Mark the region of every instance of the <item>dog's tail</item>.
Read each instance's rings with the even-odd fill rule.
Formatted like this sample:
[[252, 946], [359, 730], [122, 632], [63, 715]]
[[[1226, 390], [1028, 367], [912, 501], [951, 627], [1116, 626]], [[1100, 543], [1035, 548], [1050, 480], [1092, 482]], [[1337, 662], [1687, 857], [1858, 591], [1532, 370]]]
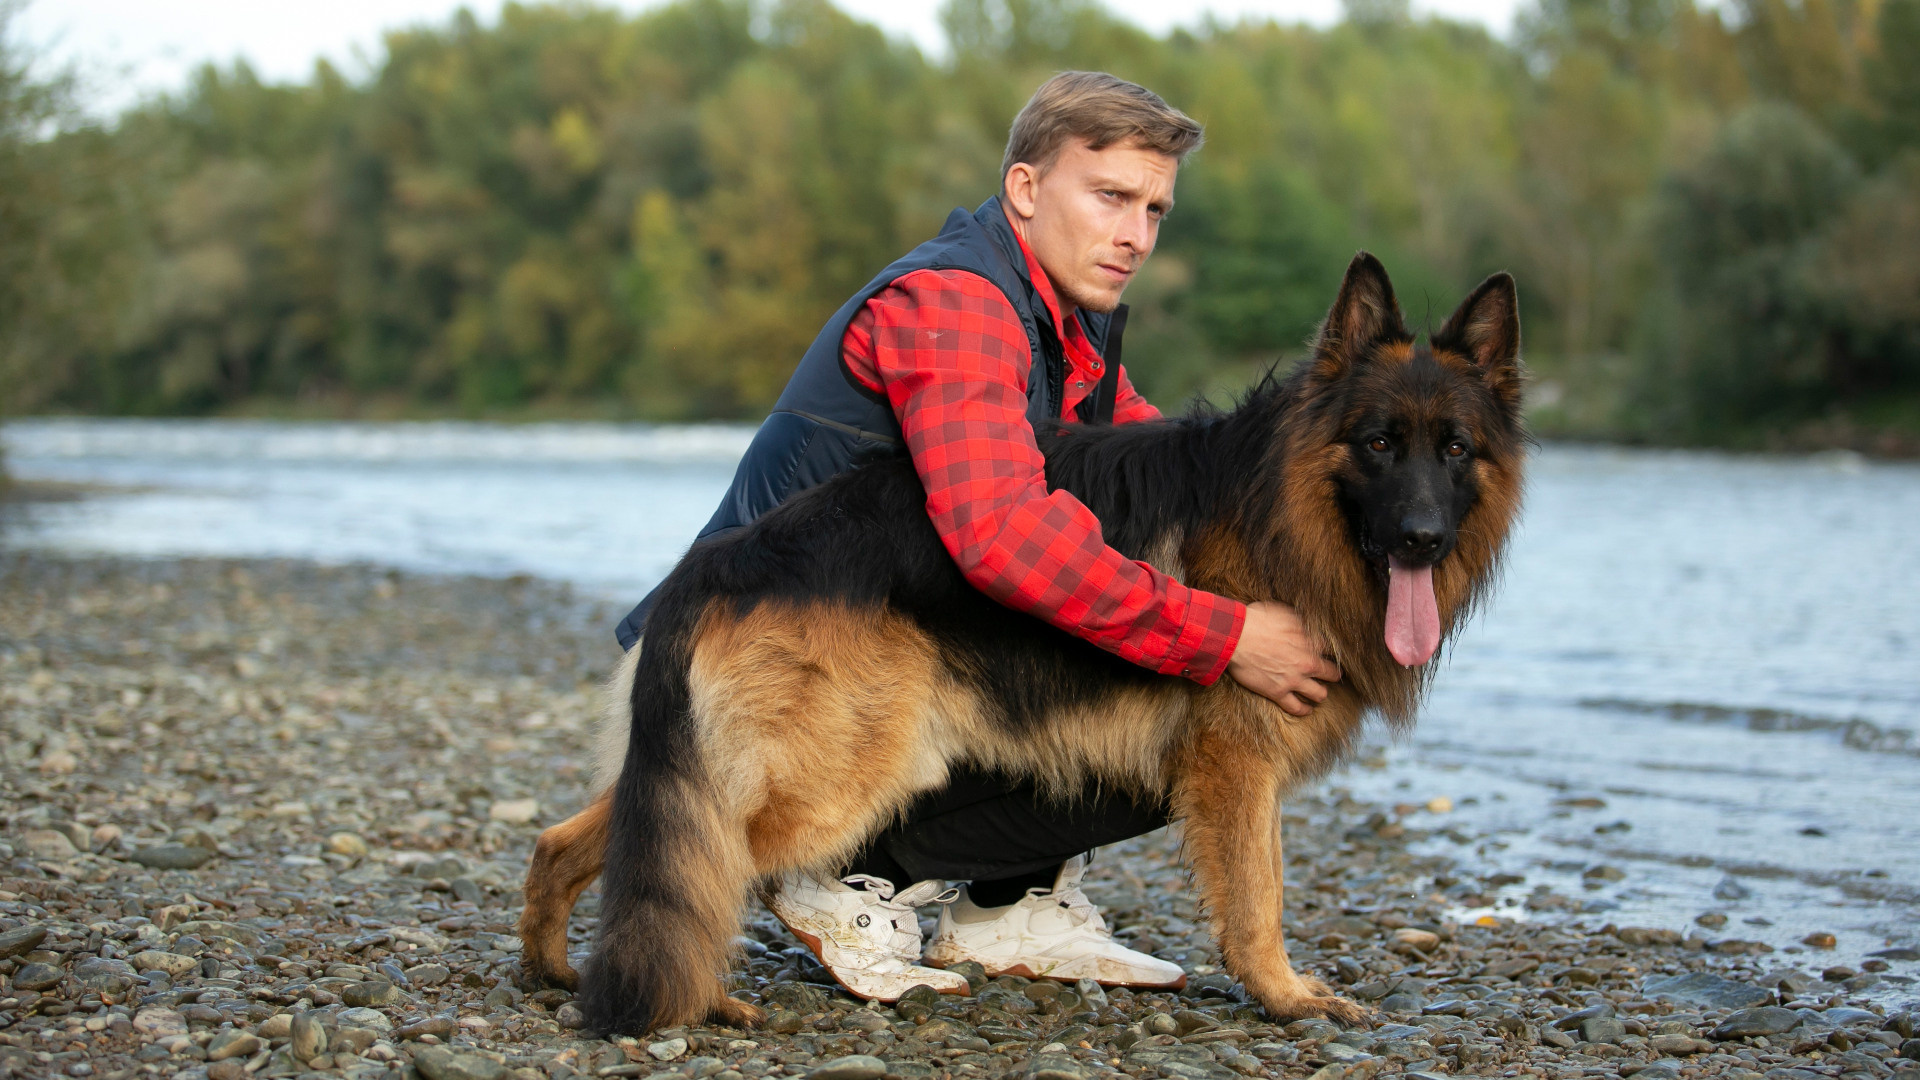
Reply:
[[720, 792], [701, 749], [702, 736], [692, 708], [690, 677], [695, 617], [676, 617], [665, 602], [656, 606], [631, 692], [632, 723], [623, 768], [614, 789], [603, 879], [601, 919], [596, 949], [583, 974], [581, 1001], [591, 1031], [640, 1035], [659, 1026], [700, 1022], [711, 1014], [738, 1015], [745, 1005], [726, 997], [720, 981], [753, 873], [751, 857], [739, 828], [728, 829]]

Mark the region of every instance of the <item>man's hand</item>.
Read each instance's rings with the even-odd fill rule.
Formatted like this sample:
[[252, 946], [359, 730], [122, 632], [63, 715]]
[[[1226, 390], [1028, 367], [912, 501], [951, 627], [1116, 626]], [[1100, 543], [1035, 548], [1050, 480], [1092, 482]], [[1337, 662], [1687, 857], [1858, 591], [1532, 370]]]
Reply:
[[1244, 687], [1271, 700], [1290, 715], [1305, 716], [1329, 695], [1324, 683], [1337, 681], [1343, 676], [1339, 667], [1324, 656], [1324, 645], [1310, 633], [1293, 607], [1273, 601], [1249, 604], [1241, 635], [1226, 672]]

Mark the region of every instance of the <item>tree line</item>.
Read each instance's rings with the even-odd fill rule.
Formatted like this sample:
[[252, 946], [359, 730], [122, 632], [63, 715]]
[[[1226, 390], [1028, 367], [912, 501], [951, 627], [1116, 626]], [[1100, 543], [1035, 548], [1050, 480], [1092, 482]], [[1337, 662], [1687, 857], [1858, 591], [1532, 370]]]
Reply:
[[1148, 34], [1085, 0], [950, 0], [942, 14], [949, 54], [936, 60], [819, 0], [682, 0], [635, 16], [585, 4], [509, 4], [490, 25], [469, 15], [389, 33], [378, 66], [354, 79], [321, 62], [303, 83], [265, 83], [243, 63], [201, 68], [188, 85], [103, 121], [74, 112], [68, 85], [35, 77], [17, 43], [0, 53], [0, 383], [10, 412], [559, 415], [676, 419], [761, 416], [824, 318], [875, 270], [934, 232], [947, 212], [994, 193], [1007, 124], [1034, 87], [1058, 69], [1104, 69], [1148, 85], [1207, 125], [1207, 143], [1185, 168], [1159, 250], [1130, 291], [1129, 370], [1162, 406], [1244, 383], [1252, 371], [1298, 356], [1357, 247], [1382, 255], [1413, 321], [1434, 321], [1486, 272], [1509, 268], [1521, 282], [1536, 423], [1547, 433], [1732, 445], [1848, 444], [1911, 451], [1920, 432], [1920, 0], [1534, 0], [1507, 41], [1474, 25], [1410, 15], [1404, 0], [1352, 0], [1330, 29], [1254, 21]]

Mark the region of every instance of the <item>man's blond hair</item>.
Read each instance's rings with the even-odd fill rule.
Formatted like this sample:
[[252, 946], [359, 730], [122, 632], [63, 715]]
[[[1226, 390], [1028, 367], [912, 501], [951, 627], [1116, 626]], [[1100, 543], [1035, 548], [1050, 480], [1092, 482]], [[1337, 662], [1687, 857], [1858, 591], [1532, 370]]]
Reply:
[[1085, 140], [1090, 149], [1099, 150], [1118, 144], [1132, 145], [1182, 160], [1202, 144], [1202, 125], [1145, 88], [1103, 72], [1068, 71], [1054, 76], [1039, 88], [1013, 121], [1002, 167], [1003, 178], [1015, 164], [1026, 163], [1044, 172], [1053, 164], [1071, 139]]

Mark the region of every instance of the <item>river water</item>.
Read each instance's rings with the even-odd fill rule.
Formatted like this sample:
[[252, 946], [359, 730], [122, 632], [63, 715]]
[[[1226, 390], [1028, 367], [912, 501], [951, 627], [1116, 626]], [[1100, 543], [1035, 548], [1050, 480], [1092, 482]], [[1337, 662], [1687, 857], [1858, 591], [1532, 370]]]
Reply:
[[[1840, 935], [1841, 949], [1801, 960], [1848, 959], [1891, 945], [1920, 946], [1920, 621], [1920, 467], [1839, 456], [1767, 457], [1547, 445], [1533, 461], [1526, 512], [1496, 598], [1453, 644], [1416, 731], [1325, 781], [1362, 797], [1419, 806], [1444, 796], [1451, 810], [1409, 810], [1407, 826], [1447, 832], [1425, 843], [1466, 856], [1469, 866], [1525, 876], [1493, 899], [1501, 913], [1524, 915], [1527, 896], [1544, 885], [1578, 903], [1551, 916], [1690, 929], [1696, 914], [1723, 911], [1731, 921], [1707, 936], [1765, 941], [1784, 950], [1815, 929]], [[24, 504], [10, 513], [0, 544], [81, 553], [279, 557], [369, 562], [428, 572], [537, 575], [572, 582], [588, 594], [627, 604], [662, 576], [713, 509], [751, 432], [738, 426], [358, 424], [201, 421], [21, 420], [2, 428], [10, 469], [21, 479], [94, 485], [89, 498]], [[1920, 964], [1895, 961], [1892, 976], [1920, 977]]]

